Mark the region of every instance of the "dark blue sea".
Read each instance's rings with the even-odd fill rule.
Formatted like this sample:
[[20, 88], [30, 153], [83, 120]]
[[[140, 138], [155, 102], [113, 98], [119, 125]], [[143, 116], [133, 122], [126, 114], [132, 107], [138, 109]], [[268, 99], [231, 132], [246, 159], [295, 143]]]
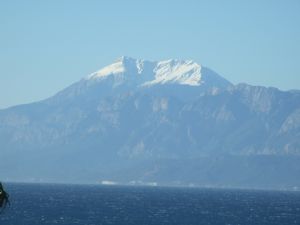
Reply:
[[0, 225], [25, 225], [58, 224], [70, 225], [74, 224], [87, 225], [201, 225], [286, 225], [300, 224], [300, 192], [260, 191], [231, 190], [213, 189], [179, 188], [153, 187], [133, 187], [111, 186], [67, 185], [32, 184], [6, 184], [5, 186], [10, 195], [12, 205], [0, 214]]

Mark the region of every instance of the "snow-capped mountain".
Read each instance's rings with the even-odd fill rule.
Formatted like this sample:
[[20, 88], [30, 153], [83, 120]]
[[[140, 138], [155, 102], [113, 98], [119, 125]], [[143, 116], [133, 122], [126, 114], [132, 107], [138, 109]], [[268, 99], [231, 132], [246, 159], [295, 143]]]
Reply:
[[128, 92], [132, 92], [141, 91], [145, 92], [149, 91], [153, 93], [153, 89], [158, 89], [154, 92], [164, 95], [173, 95], [183, 99], [194, 99], [206, 92], [216, 92], [232, 87], [231, 83], [213, 71], [197, 63], [190, 60], [177, 60], [151, 61], [131, 58], [122, 56], [113, 63], [87, 76], [60, 92], [53, 98], [49, 101], [64, 101], [74, 98], [83, 98], [87, 101], [92, 98], [102, 96], [102, 97], [120, 94]]
[[0, 165], [0, 178], [16, 181], [94, 182], [104, 180], [126, 183], [147, 183], [156, 182], [169, 185], [187, 185], [191, 183], [198, 185], [246, 187], [267, 187], [276, 188], [300, 186], [300, 91], [283, 92], [275, 88], [258, 87], [245, 84], [234, 85], [210, 69], [190, 60], [176, 60], [152, 61], [122, 57], [111, 64], [87, 76], [46, 100], [31, 104], [18, 106], [0, 111], [0, 158], [5, 159]]
[[174, 84], [194, 86], [206, 85], [206, 81], [207, 77], [215, 80], [214, 84], [217, 84], [223, 87], [228, 85], [230, 83], [211, 71], [210, 73], [199, 64], [191, 60], [175, 60], [173, 59], [156, 62], [138, 59], [134, 59], [129, 57], [123, 56], [118, 59], [113, 63], [90, 75], [85, 79], [91, 81], [96, 81], [108, 79], [112, 79], [114, 87], [121, 85], [128, 82], [137, 86], [149, 86], [159, 84]]

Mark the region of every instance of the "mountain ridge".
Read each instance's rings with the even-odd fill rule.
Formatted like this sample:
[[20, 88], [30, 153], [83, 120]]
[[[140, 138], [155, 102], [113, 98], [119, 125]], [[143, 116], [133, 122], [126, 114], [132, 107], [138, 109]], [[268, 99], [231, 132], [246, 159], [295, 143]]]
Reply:
[[[159, 61], [152, 61], [141, 59], [136, 59], [126, 56], [122, 56], [113, 63], [89, 75], [84, 79], [88, 80], [92, 80], [103, 79], [107, 78], [111, 76], [116, 76], [121, 74], [125, 74], [130, 77], [131, 76], [137, 79], [142, 79], [139, 84], [141, 86], [145, 86], [159, 84], [166, 84], [171, 83], [176, 84], [196, 86], [200, 86], [204, 81], [202, 81], [202, 68], [203, 66], [197, 63], [192, 60], [185, 60], [171, 59]], [[216, 72], [213, 76], [217, 77]]]
[[[96, 73], [88, 79], [84, 78], [51, 97], [36, 103], [0, 110], [0, 157], [7, 159], [0, 166], [0, 175], [5, 179], [16, 181], [37, 181], [96, 182], [100, 180], [114, 180], [118, 182], [128, 183], [132, 181], [151, 182], [158, 181], [162, 184], [201, 185], [244, 187], [274, 187], [278, 188], [299, 186], [300, 156], [300, 92], [281, 91], [277, 89], [245, 84], [234, 85], [206, 67], [201, 67], [201, 85], [188, 85], [180, 79], [173, 79], [172, 70], [168, 70], [172, 79], [148, 85], [140, 85], [156, 79], [154, 68], [159, 63], [155, 62], [145, 70], [138, 70], [137, 63], [133, 60], [135, 66], [133, 70], [118, 69], [115, 74], [122, 75], [120, 79], [106, 69], [100, 73], [100, 79], [93, 77]], [[248, 175], [253, 180], [255, 176], [270, 177], [269, 185], [264, 181], [247, 180]], [[124, 76], [134, 78], [141, 76], [146, 76], [137, 82], [133, 79], [124, 80]], [[232, 164], [236, 166], [235, 170], [240, 171], [233, 174]], [[271, 171], [277, 171], [278, 181], [274, 180], [276, 176]], [[193, 70], [180, 70], [185, 74]], [[173, 170], [179, 173], [171, 176]]]

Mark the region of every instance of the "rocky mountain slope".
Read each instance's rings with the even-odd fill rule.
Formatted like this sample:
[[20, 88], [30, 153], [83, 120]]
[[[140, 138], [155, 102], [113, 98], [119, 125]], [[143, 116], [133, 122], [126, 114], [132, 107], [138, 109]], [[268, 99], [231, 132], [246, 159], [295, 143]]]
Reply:
[[75, 182], [97, 182], [103, 180], [110, 180], [121, 183], [144, 184], [217, 186], [236, 187], [291, 188], [300, 186], [300, 91], [281, 91], [275, 88], [258, 87], [245, 84], [234, 85], [209, 69], [189, 60], [169, 60], [157, 62], [122, 57], [114, 63], [84, 78], [68, 87], [49, 99], [31, 104], [17, 106], [0, 111], [0, 156], [2, 160], [0, 167], [0, 177], [7, 180], [18, 181]]

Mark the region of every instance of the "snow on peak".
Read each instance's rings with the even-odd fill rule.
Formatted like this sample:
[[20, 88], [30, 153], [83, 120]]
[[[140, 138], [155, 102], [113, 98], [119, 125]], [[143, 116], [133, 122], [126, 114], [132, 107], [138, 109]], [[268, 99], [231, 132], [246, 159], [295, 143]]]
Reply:
[[156, 66], [153, 71], [155, 75], [153, 80], [144, 83], [144, 85], [151, 85], [161, 83], [161, 84], [168, 83], [176, 83], [194, 86], [197, 86], [201, 84], [201, 66], [198, 64], [190, 60], [176, 60], [170, 59], [172, 60], [168, 60], [157, 62]]
[[[87, 77], [88, 80], [94, 80], [103, 79], [109, 76], [113, 76], [118, 79], [118, 85], [122, 83], [127, 80], [135, 80], [136, 83], [142, 86], [149, 86], [157, 84], [176, 83], [185, 85], [198, 86], [202, 83], [201, 78], [201, 65], [198, 64], [191, 60], [181, 60], [173, 59], [161, 61], [151, 61], [136, 59], [130, 57], [122, 56], [113, 63], [92, 74]], [[122, 77], [122, 82], [120, 82], [120, 77]]]
[[124, 61], [124, 57], [121, 57], [113, 63], [105, 67], [98, 71], [93, 73], [88, 76], [88, 79], [95, 79], [103, 77], [110, 75], [121, 73], [124, 73], [125, 71]]

